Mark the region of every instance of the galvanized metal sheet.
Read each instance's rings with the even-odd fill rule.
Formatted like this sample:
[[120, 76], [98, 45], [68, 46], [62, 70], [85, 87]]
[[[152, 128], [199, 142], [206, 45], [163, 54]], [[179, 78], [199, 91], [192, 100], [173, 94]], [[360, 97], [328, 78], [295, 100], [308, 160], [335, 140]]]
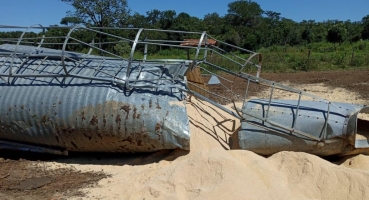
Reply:
[[352, 118], [351, 120], [355, 122], [356, 127], [355, 132], [355, 148], [369, 148], [369, 107], [364, 107], [364, 108], [360, 110], [359, 114], [361, 114], [367, 117], [362, 117], [362, 118], [357, 115], [354, 115], [350, 117]]
[[[255, 117], [262, 118], [266, 118], [269, 100], [261, 99], [255, 99], [247, 102], [243, 109], [244, 117], [246, 121], [242, 122], [241, 129], [238, 134], [239, 144], [242, 149], [250, 150], [263, 155], [269, 155], [281, 151], [302, 151], [324, 156], [337, 154], [348, 153], [352, 151], [355, 144], [357, 113], [369, 108], [359, 105], [355, 105], [344, 103], [334, 103], [330, 110], [326, 126], [325, 121], [328, 115], [326, 102], [312, 101], [301, 101], [299, 107], [298, 115], [296, 117], [297, 101], [289, 100], [272, 100], [270, 106], [268, 114], [268, 119], [266, 122]], [[322, 139], [321, 141], [315, 141], [301, 135], [291, 132], [269, 123], [268, 120], [278, 123], [287, 127], [291, 127], [295, 124], [294, 129]]]
[[[186, 62], [168, 63], [133, 62], [130, 77], [132, 77], [132, 84], [138, 88], [129, 91], [121, 89], [121, 86], [107, 82], [102, 81], [69, 77], [29, 77], [23, 78], [11, 76], [9, 84], [6, 77], [0, 81], [0, 111], [1, 119], [0, 140], [17, 142], [42, 146], [63, 148], [70, 151], [136, 152], [140, 152], [179, 148], [189, 150], [190, 141], [189, 123], [186, 111], [184, 96], [180, 89], [186, 87], [183, 81], [173, 81], [173, 74], [184, 75], [186, 68]], [[36, 54], [33, 47], [22, 46], [17, 50], [18, 54], [26, 53], [27, 57], [16, 56], [13, 60], [6, 57], [0, 57], [0, 72], [4, 74], [9, 73], [10, 66], [13, 65], [13, 72], [20, 74], [63, 74], [63, 69], [60, 65], [60, 51], [41, 48]], [[78, 62], [74, 60], [66, 60], [65, 65], [69, 73], [89, 77], [110, 78], [111, 76], [94, 70], [98, 68], [125, 80], [126, 76], [127, 62], [122, 60], [106, 58], [104, 60], [99, 57], [80, 54], [74, 54], [69, 52]], [[14, 45], [1, 45], [2, 52], [14, 50]], [[145, 86], [157, 86], [155, 89]]]
[[220, 84], [221, 82], [220, 81], [216, 76], [212, 75], [208, 82], [209, 86], [210, 85]]

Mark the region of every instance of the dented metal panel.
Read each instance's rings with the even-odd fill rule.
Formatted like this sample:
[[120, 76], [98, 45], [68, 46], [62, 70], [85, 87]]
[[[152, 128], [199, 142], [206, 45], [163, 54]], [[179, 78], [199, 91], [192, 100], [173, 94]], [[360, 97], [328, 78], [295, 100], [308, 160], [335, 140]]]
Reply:
[[[360, 152], [369, 152], [367, 148], [355, 145], [358, 127], [357, 124], [357, 116], [359, 112], [368, 112], [368, 107], [344, 103], [336, 103], [327, 111], [328, 102], [310, 101], [300, 101], [299, 110], [297, 113], [297, 101], [291, 100], [272, 100], [270, 106], [268, 114], [268, 120], [261, 120], [266, 118], [269, 100], [261, 99], [249, 100], [243, 109], [245, 121], [242, 122], [241, 129], [238, 135], [239, 139], [239, 144], [242, 149], [250, 150], [263, 155], [269, 155], [281, 151], [302, 151], [324, 156], [339, 154], [349, 154], [353, 152], [358, 152], [357, 148], [362, 148]], [[294, 130], [307, 133], [307, 137], [298, 134], [293, 131], [287, 131], [267, 121], [269, 120], [287, 127], [294, 127]], [[315, 140], [310, 138], [317, 138], [320, 140]]]
[[[0, 111], [1, 119], [0, 140], [9, 141], [55, 148], [60, 148], [71, 151], [136, 152], [140, 152], [179, 148], [189, 150], [189, 123], [185, 106], [184, 95], [181, 89], [186, 86], [183, 81], [173, 79], [173, 73], [184, 76], [186, 63], [182, 62], [171, 63], [137, 62], [132, 63], [130, 76], [126, 76], [127, 61], [121, 60], [76, 54], [68, 52], [73, 59], [66, 60], [65, 65], [68, 73], [97, 79], [90, 79], [76, 78], [72, 76], [63, 76], [63, 70], [60, 66], [60, 51], [43, 48], [34, 51], [34, 47], [22, 46], [17, 51], [18, 55], [14, 58], [0, 57], [1, 73], [9, 73], [10, 66], [13, 65], [13, 70], [19, 75], [25, 74], [30, 75], [61, 75], [54, 77], [10, 77], [10, 82], [5, 78], [0, 79]], [[129, 77], [135, 77], [131, 84], [137, 88], [131, 90], [123, 90], [119, 84], [114, 84], [120, 80], [111, 80], [109, 73], [125, 81]], [[1, 45], [2, 52], [14, 49], [14, 45]], [[104, 74], [94, 69], [104, 69]]]

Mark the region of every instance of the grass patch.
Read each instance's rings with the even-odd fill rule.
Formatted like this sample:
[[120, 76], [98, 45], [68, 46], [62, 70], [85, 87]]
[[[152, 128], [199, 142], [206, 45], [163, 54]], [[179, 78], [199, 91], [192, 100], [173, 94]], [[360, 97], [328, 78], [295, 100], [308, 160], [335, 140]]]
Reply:
[[369, 68], [369, 41], [360, 41], [355, 43], [344, 43], [340, 44], [326, 43], [315, 43], [303, 46], [271, 46], [273, 47], [259, 49], [259, 53], [263, 54], [263, 63], [262, 67], [263, 71], [276, 72], [310, 71], [317, 71], [362, 68]]

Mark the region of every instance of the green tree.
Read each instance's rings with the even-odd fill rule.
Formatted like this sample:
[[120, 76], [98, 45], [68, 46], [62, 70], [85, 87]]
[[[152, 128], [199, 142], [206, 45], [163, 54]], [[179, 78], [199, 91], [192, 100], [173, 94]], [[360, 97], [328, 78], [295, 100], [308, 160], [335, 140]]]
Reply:
[[328, 29], [328, 26], [323, 22], [317, 22], [319, 23], [315, 23], [312, 30], [313, 30], [314, 34], [315, 38], [314, 36], [313, 42], [324, 42], [326, 41], [326, 37]]
[[159, 27], [159, 23], [161, 16], [162, 12], [160, 10], [154, 9], [155, 10], [147, 11], [146, 14], [146, 19], [151, 26], [154, 27]]
[[[239, 1], [232, 2], [228, 4], [228, 12], [225, 17], [225, 21], [227, 22], [227, 26], [225, 28], [227, 33], [223, 36], [228, 39], [227, 40], [237, 44], [242, 47], [250, 49], [256, 49], [261, 40], [259, 39], [262, 35], [260, 28], [262, 20], [262, 16], [263, 12], [259, 4], [250, 0], [237, 0]], [[237, 34], [233, 32], [236, 30]]]
[[271, 11], [265, 11], [264, 14], [265, 16], [260, 27], [262, 32], [263, 32], [262, 37], [262, 42], [264, 46], [269, 46], [272, 44], [278, 43], [280, 41], [282, 33], [281, 24], [281, 20], [280, 13], [275, 12]]
[[240, 34], [239, 36], [239, 31], [236, 30], [232, 28], [224, 34], [221, 39], [228, 43], [233, 45], [240, 46], [241, 42], [242, 42], [241, 39]]
[[216, 36], [218, 36], [224, 33], [224, 26], [225, 22], [224, 18], [220, 17], [218, 13], [215, 12], [210, 14], [205, 15], [203, 21], [205, 29], [210, 34]]
[[167, 30], [170, 29], [173, 24], [174, 20], [176, 17], [176, 12], [173, 10], [160, 11], [156, 9], [146, 12], [146, 17], [148, 22], [151, 27], [161, 29]]
[[146, 16], [142, 15], [138, 13], [134, 13], [131, 17], [130, 15], [128, 22], [129, 20], [129, 27], [144, 28], [149, 28], [151, 26], [149, 21]]
[[301, 39], [306, 43], [310, 43], [314, 41], [315, 39], [315, 34], [314, 30], [315, 22], [314, 20], [307, 20], [309, 21], [304, 20], [300, 23], [301, 29]]
[[[129, 21], [128, 21], [130, 13], [128, 6], [127, 0], [60, 0], [73, 6], [75, 10], [67, 12], [68, 16], [62, 19], [61, 23], [81, 22], [83, 24], [87, 26], [106, 27], [121, 27], [128, 26]], [[107, 35], [103, 34], [98, 34], [99, 42], [99, 49], [107, 49], [112, 48], [104, 43], [108, 40]], [[104, 32], [104, 29], [100, 29], [99, 32]], [[102, 51], [100, 51], [100, 55], [103, 55]]]
[[352, 22], [349, 20], [347, 21], [344, 22], [344, 23], [347, 30], [347, 40], [350, 42], [355, 42], [360, 40], [361, 38], [361, 34], [363, 30], [363, 27], [362, 27], [360, 22]]
[[127, 0], [60, 0], [73, 6], [76, 11], [70, 11], [66, 14], [69, 15], [61, 20], [62, 24], [73, 22], [80, 22], [86, 25], [91, 25], [99, 27], [115, 26], [119, 26], [126, 25], [130, 12], [128, 5]]
[[252, 28], [256, 26], [259, 22], [263, 13], [263, 11], [260, 6], [259, 4], [250, 0], [237, 0], [239, 1], [232, 2], [228, 4], [228, 13], [226, 16], [227, 21], [232, 25], [235, 26], [246, 26]]
[[362, 39], [369, 39], [369, 15], [365, 15], [367, 16], [363, 17], [361, 22], [362, 24], [363, 30], [362, 28], [361, 35]]
[[60, 22], [60, 24], [65, 25], [75, 25], [83, 23], [79, 18], [71, 16], [67, 16], [67, 17], [62, 18]]
[[162, 29], [166, 30], [171, 29], [172, 25], [173, 27], [174, 19], [175, 19], [177, 15], [175, 11], [173, 10], [171, 10], [161, 11], [159, 23], [160, 24], [159, 28]]
[[327, 40], [328, 41], [332, 43], [341, 43], [346, 39], [347, 35], [347, 31], [345, 25], [340, 21], [335, 21], [333, 25], [328, 29]]
[[179, 14], [178, 15], [174, 20], [172, 27], [173, 30], [188, 31], [202, 31], [203, 27], [202, 25], [202, 21], [199, 18], [191, 16], [188, 14], [183, 12]]

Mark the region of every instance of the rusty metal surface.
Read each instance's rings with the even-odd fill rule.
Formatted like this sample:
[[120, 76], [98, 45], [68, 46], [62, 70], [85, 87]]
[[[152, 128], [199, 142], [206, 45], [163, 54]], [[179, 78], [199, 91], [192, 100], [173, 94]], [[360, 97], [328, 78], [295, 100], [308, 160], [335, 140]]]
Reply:
[[[184, 39], [184, 41], [179, 45], [184, 46], [198, 46], [199, 42], [200, 42], [199, 39]], [[206, 43], [209, 45], [216, 45], [217, 43], [217, 41], [213, 39], [208, 39]], [[205, 46], [205, 42], [203, 42], [202, 41], [201, 46]]]
[[[329, 117], [326, 124], [327, 114], [327, 102], [311, 101], [301, 101], [298, 114], [296, 112], [297, 106], [297, 101], [289, 100], [272, 100], [269, 110], [269, 117], [270, 121], [277, 122], [282, 125], [287, 127], [291, 127], [295, 124], [294, 129], [308, 134], [312, 137], [308, 137], [287, 131], [277, 126], [257, 118], [265, 118], [269, 101], [261, 99], [249, 100], [243, 110], [246, 121], [242, 122], [241, 129], [238, 134], [240, 147], [263, 155], [269, 155], [281, 151], [302, 151], [322, 156], [350, 154], [354, 152], [369, 152], [368, 146], [360, 145], [356, 145], [356, 136], [358, 128], [357, 123], [357, 115], [361, 112], [368, 112], [369, 107], [344, 103], [334, 103], [336, 107], [332, 107], [329, 113]], [[320, 141], [312, 140], [313, 137], [321, 139]], [[361, 127], [368, 130], [369, 127]]]
[[[173, 64], [168, 64], [133, 62], [131, 76], [138, 77], [133, 84], [138, 87], [133, 90], [124, 90], [118, 85], [103, 81], [68, 77], [11, 77], [9, 82], [4, 78], [0, 80], [0, 111], [1, 119], [0, 140], [9, 141], [14, 141], [46, 147], [54, 147], [63, 148], [70, 151], [138, 152], [166, 149], [180, 148], [188, 150], [190, 137], [188, 119], [184, 102], [184, 94], [179, 90], [185, 86], [183, 81], [173, 81], [172, 74], [178, 71], [178, 67], [185, 63]], [[60, 51], [43, 48], [35, 52], [34, 47], [22, 46], [17, 52], [18, 56], [11, 59], [7, 57], [0, 57], [0, 72], [6, 74], [12, 64], [17, 74], [40, 74], [49, 75], [62, 74], [63, 69], [55, 67], [60, 64]], [[96, 56], [85, 57], [87, 55], [70, 53], [79, 62], [69, 60], [64, 63], [68, 71], [81, 76], [104, 78], [110, 77], [103, 73], [96, 73], [96, 66], [108, 73], [115, 73], [116, 77], [126, 78], [126, 63], [119, 60], [105, 58], [104, 62]], [[2, 52], [15, 47], [11, 45], [1, 45]], [[152, 81], [159, 77], [163, 79], [159, 81]], [[28, 54], [25, 58], [22, 54]], [[184, 71], [178, 73], [183, 75]]]

